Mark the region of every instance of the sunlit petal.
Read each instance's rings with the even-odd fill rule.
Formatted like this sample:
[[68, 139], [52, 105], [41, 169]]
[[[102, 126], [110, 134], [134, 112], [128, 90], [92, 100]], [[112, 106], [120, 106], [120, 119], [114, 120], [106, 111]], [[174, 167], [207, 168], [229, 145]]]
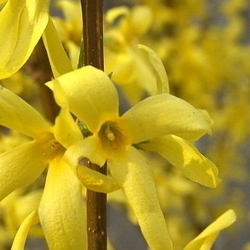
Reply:
[[[61, 99], [66, 99], [69, 105], [70, 111], [83, 121], [92, 132], [97, 132], [101, 124], [110, 119], [118, 115], [118, 98], [116, 90], [113, 84], [107, 75], [102, 71], [95, 68], [91, 66], [87, 66], [82, 68], [64, 75], [46, 84], [52, 88], [55, 93], [56, 100]], [[57, 86], [55, 85], [59, 85], [63, 91], [63, 94], [59, 89], [60, 95], [64, 95], [65, 97], [56, 96]]]
[[29, 184], [35, 181], [35, 180], [43, 171], [47, 165], [48, 161], [48, 155], [41, 153], [41, 145], [37, 142], [29, 142], [19, 146], [0, 155], [0, 201], [9, 194], [18, 188]]
[[169, 93], [169, 86], [168, 77], [165, 69], [163, 64], [161, 60], [158, 56], [153, 50], [148, 47], [144, 45], [139, 45], [139, 48], [143, 50], [147, 53], [149, 60], [153, 67], [156, 73], [157, 78], [157, 82], [158, 92], [161, 93]]
[[21, 68], [21, 66], [25, 63], [41, 36], [47, 24], [48, 20], [48, 10], [49, 0], [9, 0], [4, 7], [0, 13], [0, 21], [1, 25], [0, 34], [0, 46], [1, 50], [0, 65], [0, 79], [9, 77], [11, 75]]
[[96, 192], [107, 193], [115, 191], [119, 189], [120, 187], [116, 181], [111, 178], [100, 173], [82, 165], [78, 165], [76, 169], [76, 172], [79, 179], [83, 184], [85, 187], [91, 190]]
[[49, 130], [49, 125], [41, 115], [33, 108], [18, 96], [7, 89], [0, 86], [0, 108], [1, 106], [0, 124], [7, 127], [34, 138], [35, 137], [42, 132]]
[[152, 171], [145, 158], [135, 149], [131, 148], [128, 153], [128, 158], [120, 159], [115, 159], [108, 161], [113, 177], [122, 185], [124, 191], [133, 209], [144, 236], [150, 248], [156, 250], [169, 250], [173, 249], [165, 220], [160, 207]]
[[150, 142], [141, 144], [140, 147], [147, 150], [156, 152], [160, 154], [165, 158], [173, 165], [179, 169], [188, 178], [205, 186], [214, 188], [220, 183], [220, 179], [218, 177], [218, 170], [214, 164], [205, 157], [190, 143], [178, 137], [169, 135], [170, 136], [165, 136], [151, 140]]
[[66, 151], [65, 156], [65, 157], [69, 164], [73, 166], [77, 166], [79, 162], [82, 158], [86, 158], [93, 163], [99, 165], [99, 166], [103, 166], [106, 160], [106, 156], [105, 156], [102, 148], [99, 141], [98, 141], [97, 137], [93, 136], [91, 136], [73, 145]]
[[166, 94], [159, 94], [145, 99], [133, 107], [128, 111], [121, 118], [128, 129], [130, 131], [132, 143], [137, 143], [167, 134], [174, 134], [182, 137], [186, 139], [197, 139], [206, 133], [211, 133], [210, 122], [207, 121], [207, 117], [200, 111], [196, 109], [188, 103], [172, 95]]
[[24, 250], [27, 237], [31, 226], [36, 224], [38, 221], [37, 211], [33, 211], [28, 215], [19, 228], [16, 234], [11, 250]]
[[61, 110], [57, 118], [56, 119], [54, 129], [54, 135], [58, 142], [59, 142], [66, 148], [70, 147], [70, 146], [79, 141], [83, 138], [82, 134], [76, 123], [69, 112], [67, 105], [61, 109]]
[[220, 232], [222, 230], [228, 227], [233, 224], [236, 220], [236, 216], [234, 211], [232, 210], [228, 210], [223, 214], [215, 221], [211, 224], [200, 234], [185, 247], [184, 250], [198, 250], [196, 249], [203, 250], [210, 250], [213, 244]]
[[67, 164], [58, 158], [55, 158], [52, 162], [47, 175], [46, 183], [39, 209], [39, 218], [50, 250], [67, 250], [86, 249], [86, 227], [84, 205], [78, 180], [75, 176], [73, 172]]
[[63, 74], [64, 74], [74, 70], [73, 69], [69, 59], [63, 47], [54, 25], [51, 19], [52, 18], [50, 18], [47, 26], [44, 32], [43, 36], [43, 40], [45, 47], [46, 48], [50, 63], [53, 73], [54, 77], [58, 77]]

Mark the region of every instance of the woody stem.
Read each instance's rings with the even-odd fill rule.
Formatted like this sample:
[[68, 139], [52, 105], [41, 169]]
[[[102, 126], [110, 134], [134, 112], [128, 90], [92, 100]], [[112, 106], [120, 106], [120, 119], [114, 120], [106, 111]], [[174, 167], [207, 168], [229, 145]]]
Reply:
[[[83, 60], [85, 65], [91, 65], [97, 68], [102, 70], [104, 69], [103, 46], [103, 0], [81, 0], [82, 11], [83, 25], [83, 46], [84, 56]], [[90, 190], [87, 190], [87, 197], [86, 201], [87, 211], [87, 222], [88, 244], [88, 250], [107, 250], [107, 207], [106, 209], [107, 199], [106, 194], [94, 192]], [[101, 167], [91, 163], [89, 165], [90, 168], [103, 174], [106, 174], [106, 165]]]

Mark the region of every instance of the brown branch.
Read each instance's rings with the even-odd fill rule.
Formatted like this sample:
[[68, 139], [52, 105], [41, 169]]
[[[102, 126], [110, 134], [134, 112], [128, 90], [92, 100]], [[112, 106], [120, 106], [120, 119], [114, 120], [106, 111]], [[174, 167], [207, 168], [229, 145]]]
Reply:
[[[97, 68], [102, 70], [104, 69], [103, 48], [103, 0], [81, 0], [82, 10], [83, 25], [84, 61], [84, 65], [91, 65]], [[90, 190], [87, 190], [87, 198], [86, 202], [87, 210], [87, 221], [88, 243], [88, 250], [107, 250], [107, 210], [106, 206], [107, 200], [106, 194], [94, 192]], [[106, 165], [101, 167], [91, 163], [88, 164], [90, 168], [99, 172], [106, 174]]]
[[103, 50], [103, 0], [81, 0], [82, 4], [83, 29], [84, 38], [84, 42], [85, 64], [87, 65], [91, 65], [102, 70], [104, 69]]

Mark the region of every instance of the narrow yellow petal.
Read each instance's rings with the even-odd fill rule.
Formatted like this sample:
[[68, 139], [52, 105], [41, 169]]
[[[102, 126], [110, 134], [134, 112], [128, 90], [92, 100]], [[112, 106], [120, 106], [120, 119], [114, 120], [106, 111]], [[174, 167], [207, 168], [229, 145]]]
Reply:
[[0, 34], [0, 46], [1, 50], [0, 65], [0, 79], [6, 78], [10, 76], [20, 69], [29, 57], [40, 38], [47, 24], [48, 20], [48, 10], [49, 0], [9, 0], [1, 11], [0, 14], [0, 21], [1, 25]]
[[93, 191], [103, 193], [107, 193], [115, 191], [119, 189], [120, 189], [120, 187], [116, 181], [111, 178], [89, 168], [82, 165], [78, 165], [76, 169], [77, 174], [78, 178], [82, 183], [85, 187]]
[[28, 142], [19, 146], [0, 155], [0, 201], [9, 194], [18, 188], [22, 187], [31, 183], [35, 181], [35, 180], [44, 170], [48, 163], [48, 155], [44, 154], [41, 150], [42, 145], [37, 142]]
[[1, 125], [17, 131], [23, 134], [33, 137], [33, 138], [49, 129], [49, 125], [41, 115], [33, 108], [27, 103], [15, 94], [7, 89], [0, 86], [0, 108], [1, 112], [0, 119], [0, 123]]
[[[55, 97], [58, 103], [58, 99], [62, 99], [66, 100], [69, 106], [69, 110], [87, 125], [88, 129], [92, 132], [98, 132], [101, 124], [108, 120], [118, 116], [118, 96], [115, 88], [113, 84], [107, 75], [102, 71], [95, 68], [91, 66], [87, 66], [72, 72], [66, 74], [46, 84], [52, 88], [54, 92], [58, 91], [59, 96], [55, 92]], [[59, 88], [59, 92], [56, 85], [60, 85], [61, 91]], [[61, 105], [60, 100], [59, 101], [58, 105]], [[64, 94], [64, 97], [60, 96]]]
[[79, 141], [83, 138], [82, 134], [76, 123], [70, 113], [67, 106], [66, 106], [61, 109], [61, 110], [59, 114], [56, 119], [54, 129], [54, 135], [57, 141], [61, 144], [66, 148], [67, 148]]
[[144, 236], [151, 250], [171, 250], [173, 249], [165, 219], [161, 210], [153, 177], [151, 166], [149, 166], [145, 158], [135, 149], [131, 148], [128, 153], [128, 157], [123, 159], [113, 159], [108, 162], [113, 178], [119, 182], [122, 186], [129, 203], [132, 207]]
[[178, 168], [188, 178], [203, 185], [208, 187], [215, 188], [220, 183], [220, 179], [218, 177], [218, 170], [214, 164], [205, 157], [190, 143], [184, 140], [179, 137], [168, 135], [151, 140], [150, 142], [141, 144], [140, 147], [147, 150], [156, 152], [160, 154], [170, 162], [174, 166]]
[[46, 48], [50, 63], [54, 77], [58, 77], [63, 74], [64, 74], [74, 70], [73, 69], [69, 59], [63, 47], [55, 27], [51, 19], [49, 17], [49, 21], [43, 35], [43, 40], [45, 47]]
[[148, 56], [149, 60], [153, 67], [156, 73], [157, 79], [158, 94], [159, 93], [169, 93], [169, 86], [168, 77], [165, 69], [163, 64], [161, 60], [158, 56], [153, 50], [148, 47], [144, 45], [139, 45], [138, 47], [146, 52]]
[[129, 15], [129, 8], [125, 6], [120, 6], [118, 7], [113, 8], [109, 10], [108, 10], [105, 16], [105, 20], [107, 23], [111, 23], [115, 21], [114, 20], [121, 16], [124, 16]]
[[52, 162], [49, 168], [43, 195], [38, 212], [43, 231], [50, 250], [74, 250], [87, 249], [85, 213], [83, 199], [81, 194], [80, 183], [70, 168], [64, 161], [59, 158], [55, 158]]
[[194, 140], [207, 133], [211, 133], [211, 128], [206, 116], [201, 112], [183, 100], [169, 94], [161, 94], [152, 96], [145, 99], [133, 107], [123, 115], [121, 119], [130, 133], [132, 143], [137, 143], [168, 134], [172, 134], [188, 139]]
[[28, 234], [29, 231], [31, 226], [36, 224], [38, 221], [37, 211], [33, 211], [28, 215], [19, 228], [15, 237], [13, 244], [11, 248], [11, 250], [23, 250], [25, 249], [25, 245]]
[[93, 163], [99, 165], [99, 166], [103, 166], [106, 160], [106, 156], [101, 146], [99, 141], [96, 136], [91, 136], [73, 145], [69, 148], [68, 149], [65, 154], [65, 158], [70, 165], [76, 167], [79, 163], [79, 162], [82, 158], [86, 158], [87, 159]]
[[196, 249], [205, 250], [210, 250], [220, 231], [228, 227], [233, 224], [236, 220], [236, 215], [234, 211], [230, 209], [223, 214], [215, 221], [211, 224], [200, 234], [185, 247], [184, 250], [198, 250]]

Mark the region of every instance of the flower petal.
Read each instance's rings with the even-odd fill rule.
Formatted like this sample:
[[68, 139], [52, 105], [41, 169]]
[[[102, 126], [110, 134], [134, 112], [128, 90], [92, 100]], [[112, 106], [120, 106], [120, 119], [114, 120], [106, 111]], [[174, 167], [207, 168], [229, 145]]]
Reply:
[[72, 72], [66, 74], [46, 84], [52, 88], [55, 94], [55, 97], [59, 105], [63, 104], [59, 101], [62, 99], [66, 100], [69, 106], [69, 110], [78, 117], [82, 121], [87, 125], [88, 129], [92, 132], [97, 132], [101, 124], [108, 120], [118, 116], [118, 96], [115, 88], [113, 84], [107, 75], [102, 71], [95, 68], [91, 66], [87, 66]]
[[0, 65], [0, 79], [6, 78], [10, 76], [20, 69], [26, 61], [40, 38], [47, 24], [48, 20], [48, 10], [49, 0], [9, 0], [4, 7], [0, 13], [0, 21], [1, 25], [0, 34], [0, 46], [1, 50]]
[[105, 21], [110, 24], [111, 23], [115, 21], [115, 19], [116, 19], [120, 16], [128, 16], [129, 14], [129, 8], [125, 6], [121, 6], [113, 8], [109, 10], [108, 10], [105, 16]]
[[205, 250], [210, 250], [220, 231], [228, 227], [233, 224], [236, 220], [236, 216], [234, 211], [230, 209], [223, 214], [215, 221], [211, 224], [200, 234], [185, 247], [184, 250], [198, 250], [196, 249]]
[[78, 178], [82, 183], [85, 187], [93, 191], [103, 193], [107, 193], [115, 191], [119, 189], [120, 189], [120, 187], [116, 181], [111, 178], [91, 169], [87, 167], [82, 165], [78, 165], [76, 169], [77, 174]]
[[164, 217], [160, 207], [151, 167], [148, 164], [145, 158], [135, 149], [131, 147], [128, 152], [128, 157], [123, 159], [113, 159], [108, 161], [108, 166], [110, 166], [112, 176], [121, 184], [128, 200], [134, 211], [143, 234], [151, 250], [169, 250], [173, 249]]
[[197, 139], [205, 133], [211, 133], [211, 123], [206, 114], [206, 116], [200, 111], [196, 109], [188, 103], [181, 99], [169, 94], [161, 94], [149, 97], [134, 106], [121, 117], [124, 123], [130, 132], [132, 143], [137, 143], [168, 134], [174, 134], [187, 139]]
[[100, 144], [99, 140], [95, 136], [91, 136], [73, 145], [66, 151], [65, 156], [66, 159], [68, 163], [72, 166], [77, 166], [82, 158], [86, 158], [91, 162], [98, 165], [99, 166], [103, 166], [106, 160], [106, 157]]
[[41, 133], [49, 129], [49, 125], [41, 115], [33, 108], [27, 103], [18, 96], [7, 89], [1, 86], [0, 87], [0, 105], [1, 111], [0, 120], [0, 124], [4, 126], [17, 131], [23, 134], [30, 136], [34, 138]]
[[161, 60], [153, 50], [148, 47], [144, 45], [139, 45], [138, 47], [146, 52], [148, 56], [150, 62], [155, 70], [157, 77], [157, 81], [158, 93], [169, 93], [169, 86], [168, 77], [165, 69], [163, 64]]
[[42, 147], [41, 143], [35, 142], [28, 142], [19, 146], [0, 155], [0, 200], [1, 200], [12, 192], [18, 188], [22, 187], [31, 183], [35, 181], [35, 180], [44, 170], [48, 163], [48, 155], [41, 151], [41, 147]]
[[48, 246], [50, 250], [65, 250], [86, 249], [86, 229], [85, 214], [83, 200], [81, 193], [80, 184], [70, 167], [59, 157], [53, 160], [49, 168], [43, 195], [38, 212], [40, 220]]
[[54, 129], [54, 135], [57, 140], [61, 144], [66, 148], [67, 148], [79, 141], [83, 138], [82, 134], [76, 123], [69, 112], [67, 105], [61, 109], [61, 110], [59, 114], [56, 119]]
[[63, 47], [54, 25], [51, 19], [49, 17], [49, 21], [43, 35], [43, 41], [47, 52], [54, 77], [58, 77], [63, 74], [64, 74], [74, 70], [73, 69], [69, 59]]
[[149, 142], [140, 144], [140, 147], [147, 150], [157, 152], [169, 161], [173, 165], [179, 169], [188, 178], [203, 185], [208, 187], [215, 188], [220, 183], [220, 179], [218, 177], [218, 170], [214, 164], [205, 157], [190, 143], [178, 137], [169, 135], [153, 139]]
[[27, 216], [19, 228], [15, 237], [11, 250], [24, 250], [27, 237], [29, 230], [31, 226], [36, 224], [38, 221], [37, 211], [33, 211]]

